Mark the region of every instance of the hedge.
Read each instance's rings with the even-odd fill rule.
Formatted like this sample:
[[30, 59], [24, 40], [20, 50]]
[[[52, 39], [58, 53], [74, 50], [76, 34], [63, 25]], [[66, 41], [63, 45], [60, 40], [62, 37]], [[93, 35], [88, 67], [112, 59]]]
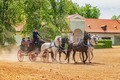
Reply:
[[97, 45], [95, 45], [95, 48], [99, 49], [100, 48], [112, 48], [112, 41], [110, 40], [99, 40]]

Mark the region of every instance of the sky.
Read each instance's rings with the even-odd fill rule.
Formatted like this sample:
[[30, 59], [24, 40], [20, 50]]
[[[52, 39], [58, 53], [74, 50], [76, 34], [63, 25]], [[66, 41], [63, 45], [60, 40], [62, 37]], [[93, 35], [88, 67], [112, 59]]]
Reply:
[[79, 4], [80, 8], [81, 6], [85, 6], [85, 4], [90, 4], [94, 7], [96, 7], [100, 9], [100, 12], [101, 14], [99, 18], [102, 19], [109, 19], [114, 15], [118, 15], [116, 16], [120, 15], [120, 0], [72, 0], [73, 2]]

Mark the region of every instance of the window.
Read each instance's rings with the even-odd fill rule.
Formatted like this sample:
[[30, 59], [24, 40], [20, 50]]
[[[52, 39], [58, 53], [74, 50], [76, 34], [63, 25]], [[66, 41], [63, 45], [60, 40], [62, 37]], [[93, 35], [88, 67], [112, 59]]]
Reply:
[[101, 27], [105, 32], [107, 29], [107, 25], [102, 25]]
[[102, 37], [102, 39], [107, 39], [111, 40], [111, 37]]

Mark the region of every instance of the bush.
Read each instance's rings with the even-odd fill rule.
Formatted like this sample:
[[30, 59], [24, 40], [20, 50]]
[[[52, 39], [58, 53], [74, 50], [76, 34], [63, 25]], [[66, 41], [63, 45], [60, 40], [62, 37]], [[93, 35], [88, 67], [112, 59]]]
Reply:
[[98, 43], [99, 44], [94, 47], [98, 49], [101, 48], [112, 48], [112, 41], [110, 40], [99, 40]]

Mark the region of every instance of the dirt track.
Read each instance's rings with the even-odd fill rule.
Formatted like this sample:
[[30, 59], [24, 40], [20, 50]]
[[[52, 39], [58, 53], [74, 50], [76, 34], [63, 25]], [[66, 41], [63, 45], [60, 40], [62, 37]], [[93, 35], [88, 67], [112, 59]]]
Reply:
[[[120, 48], [114, 48], [110, 49], [96, 49], [94, 52], [94, 56], [93, 63], [89, 64], [90, 63], [84, 64], [81, 63], [77, 64], [72, 64], [74, 63], [67, 64], [67, 63], [62, 64], [56, 63], [58, 64], [52, 63], [43, 63], [38, 61], [36, 62], [30, 62], [27, 60], [23, 62], [18, 62], [16, 59], [14, 62], [14, 58], [12, 61], [8, 59], [9, 60], [6, 60], [0, 59], [0, 80], [120, 80]], [[79, 60], [78, 58], [77, 60]]]

